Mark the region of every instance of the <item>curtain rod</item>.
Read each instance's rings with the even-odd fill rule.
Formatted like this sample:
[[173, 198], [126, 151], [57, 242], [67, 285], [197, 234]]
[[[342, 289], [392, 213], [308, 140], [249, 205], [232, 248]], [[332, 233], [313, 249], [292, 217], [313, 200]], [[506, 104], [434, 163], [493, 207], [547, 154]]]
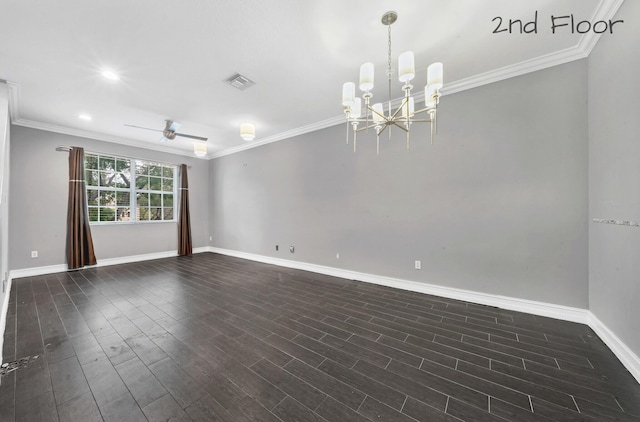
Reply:
[[[117, 158], [123, 158], [133, 160], [141, 160], [150, 161], [155, 163], [176, 166], [180, 167], [181, 164], [160, 161], [158, 160], [145, 159], [138, 157], [134, 157], [130, 156], [99, 152], [93, 151], [89, 151], [85, 150], [85, 153], [90, 154], [96, 155], [109, 156]], [[63, 152], [69, 152], [73, 148], [79, 148], [74, 146], [60, 145], [56, 147], [56, 151]], [[190, 168], [193, 166], [189, 165], [186, 167]]]

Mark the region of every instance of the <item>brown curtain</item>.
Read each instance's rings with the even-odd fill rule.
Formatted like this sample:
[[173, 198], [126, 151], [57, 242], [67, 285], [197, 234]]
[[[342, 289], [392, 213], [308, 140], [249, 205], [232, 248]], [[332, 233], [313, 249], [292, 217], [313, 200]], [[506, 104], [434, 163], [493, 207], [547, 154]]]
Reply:
[[180, 209], [178, 227], [178, 255], [183, 256], [188, 255], [192, 255], [192, 242], [190, 222], [189, 199], [188, 181], [187, 172], [187, 165], [182, 163], [181, 168], [180, 206]]
[[70, 149], [69, 160], [69, 187], [68, 206], [67, 229], [67, 252], [68, 270], [81, 268], [87, 265], [96, 265], [96, 260], [90, 228], [87, 208], [84, 175], [84, 148], [74, 147]]

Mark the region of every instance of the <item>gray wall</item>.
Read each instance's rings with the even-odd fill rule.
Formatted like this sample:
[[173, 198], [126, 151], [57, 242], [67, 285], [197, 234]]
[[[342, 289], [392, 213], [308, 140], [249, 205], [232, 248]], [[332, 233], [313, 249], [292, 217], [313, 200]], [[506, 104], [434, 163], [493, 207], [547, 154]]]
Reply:
[[[640, 72], [640, 26], [631, 19], [640, 16], [640, 1], [625, 1], [619, 10], [616, 19], [625, 19], [625, 23], [617, 27], [614, 36], [603, 36], [589, 58], [589, 153], [589, 219], [607, 219], [640, 221], [640, 121], [638, 102], [640, 87], [638, 76]], [[591, 311], [629, 347], [636, 355], [640, 356], [640, 330], [637, 325], [640, 319], [640, 228], [589, 222], [589, 287]]]
[[[208, 163], [204, 160], [77, 137], [17, 126], [12, 126], [10, 209], [10, 266], [12, 270], [44, 266], [65, 264], [66, 224], [68, 188], [68, 153], [55, 151], [58, 145], [70, 145], [84, 147], [86, 151], [92, 151], [179, 164], [183, 163], [193, 166], [189, 169], [190, 199], [193, 243], [194, 247], [208, 246]], [[92, 225], [92, 232], [97, 260], [177, 250], [177, 223], [146, 223], [118, 225]], [[30, 252], [38, 249], [39, 257], [32, 260]]]
[[[345, 143], [345, 127], [341, 125], [210, 161], [210, 222], [214, 246], [222, 248], [440, 285], [582, 308], [588, 308], [587, 268], [588, 148], [587, 131], [587, 61], [581, 60], [442, 98], [439, 131], [435, 145], [429, 145], [426, 127], [415, 126], [410, 152], [405, 151], [403, 135], [396, 129], [392, 142], [382, 137], [380, 157], [375, 155], [374, 135], [360, 135], [358, 152], [354, 154]], [[414, 270], [414, 260], [422, 260], [422, 270]], [[288, 246], [295, 245], [296, 253], [289, 254]]]

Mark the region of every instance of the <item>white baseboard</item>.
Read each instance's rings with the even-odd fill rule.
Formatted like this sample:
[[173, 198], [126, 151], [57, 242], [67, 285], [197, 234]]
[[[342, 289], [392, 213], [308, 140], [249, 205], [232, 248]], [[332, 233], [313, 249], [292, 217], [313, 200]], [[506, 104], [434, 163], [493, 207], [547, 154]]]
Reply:
[[[346, 279], [359, 281], [469, 302], [568, 321], [586, 324], [597, 334], [635, 378], [640, 382], [640, 358], [589, 310], [510, 297], [490, 294], [376, 275], [314, 264], [271, 257], [214, 247], [194, 248], [193, 253], [211, 252], [284, 267], [308, 271]], [[99, 260], [97, 266], [107, 266], [177, 256], [177, 251], [162, 252]], [[63, 264], [15, 270], [11, 270], [8, 282], [9, 293], [13, 278], [27, 277], [67, 271], [67, 266]], [[8, 306], [9, 294], [6, 294], [0, 317], [0, 328], [4, 330]], [[2, 347], [2, 337], [0, 337], [0, 347]]]
[[426, 283], [394, 278], [313, 264], [276, 258], [235, 251], [212, 247], [211, 251], [217, 253], [276, 265], [284, 267], [299, 269], [338, 277], [360, 281], [416, 292], [506, 309], [580, 323], [587, 324], [589, 320], [589, 310], [516, 298], [435, 285]]
[[[0, 315], [0, 364], [2, 364], [2, 352], [4, 332], [6, 325], [6, 317], [8, 310], [8, 303], [13, 279], [25, 277], [30, 277], [49, 274], [62, 272], [66, 272], [69, 267], [65, 264], [54, 265], [20, 269], [10, 271], [7, 283], [7, 293], [5, 296]], [[98, 267], [151, 260], [177, 256], [177, 250], [154, 253], [137, 255], [104, 259], [99, 259], [96, 265]], [[193, 248], [193, 253], [209, 252], [211, 247], [200, 247], [198, 248]]]
[[259, 255], [213, 247], [209, 247], [210, 252], [291, 268], [299, 269], [342, 278], [366, 282], [395, 288], [490, 306], [588, 325], [613, 352], [640, 384], [640, 358], [630, 349], [607, 327], [595, 316], [589, 310], [510, 297], [453, 288], [413, 281], [393, 278], [307, 263]]
[[590, 312], [590, 318], [588, 324], [593, 330], [611, 350], [639, 383], [640, 383], [640, 358], [630, 349], [626, 345], [621, 339], [593, 314]]
[[[144, 261], [178, 256], [177, 250], [172, 251], [168, 251], [128, 256], [103, 259], [98, 259], [97, 263], [95, 267], [99, 267]], [[56, 265], [46, 266], [28, 268], [13, 270], [10, 271], [10, 279], [26, 277], [30, 277], [61, 272], [65, 272], [69, 269], [66, 264], [60, 264]], [[198, 248], [193, 248], [193, 253], [210, 252], [210, 247], [200, 247]]]

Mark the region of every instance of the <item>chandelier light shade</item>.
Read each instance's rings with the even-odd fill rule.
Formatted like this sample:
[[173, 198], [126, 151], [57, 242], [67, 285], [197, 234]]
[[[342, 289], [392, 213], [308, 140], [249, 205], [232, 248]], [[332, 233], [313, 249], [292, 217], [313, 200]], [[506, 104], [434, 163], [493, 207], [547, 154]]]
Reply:
[[195, 142], [197, 143], [194, 143], [194, 154], [198, 157], [203, 157], [207, 155], [207, 145], [204, 143]]
[[364, 130], [375, 129], [376, 133], [377, 150], [379, 154], [379, 137], [387, 129], [391, 140], [391, 127], [395, 126], [406, 133], [406, 145], [409, 150], [409, 140], [410, 128], [413, 123], [429, 123], [431, 143], [437, 130], [437, 107], [441, 95], [440, 91], [443, 86], [443, 64], [438, 62], [431, 64], [427, 69], [427, 83], [424, 89], [424, 108], [416, 110], [415, 100], [411, 92], [413, 88], [411, 82], [416, 76], [414, 52], [410, 51], [403, 52], [398, 58], [398, 80], [403, 83], [402, 89], [403, 93], [401, 102], [397, 109], [392, 109], [391, 98], [392, 73], [391, 62], [391, 26], [397, 19], [397, 12], [389, 11], [382, 16], [381, 22], [388, 27], [388, 60], [387, 64], [388, 86], [388, 97], [386, 101], [386, 112], [383, 102], [372, 103], [374, 82], [374, 64], [368, 62], [361, 65], [359, 76], [359, 88], [363, 92], [362, 99], [356, 97], [355, 89], [356, 85], [352, 82], [347, 82], [343, 84], [342, 101], [347, 122], [347, 144], [349, 140], [349, 125], [353, 133], [354, 152], [356, 149], [357, 133]]
[[247, 122], [246, 123], [242, 123], [240, 126], [240, 135], [243, 140], [247, 141], [251, 141], [256, 138], [255, 137], [255, 124]]
[[364, 63], [360, 69], [360, 79], [359, 84], [360, 90], [367, 91], [372, 89], [374, 85], [374, 67], [373, 63]]

